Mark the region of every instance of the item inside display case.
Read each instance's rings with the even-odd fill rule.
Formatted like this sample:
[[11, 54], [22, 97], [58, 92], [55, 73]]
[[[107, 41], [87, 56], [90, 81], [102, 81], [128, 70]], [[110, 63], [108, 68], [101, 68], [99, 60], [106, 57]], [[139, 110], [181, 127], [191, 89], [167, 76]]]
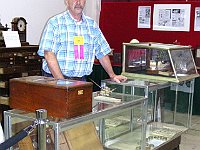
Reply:
[[[171, 141], [176, 140], [181, 140], [179, 139], [181, 135], [182, 134], [188, 130], [187, 128], [179, 126], [166, 124], [162, 123], [156, 124], [158, 123], [152, 123], [147, 126], [147, 133], [144, 150], [162, 149], [172, 149], [169, 147], [173, 147], [175, 148], [181, 143], [177, 143], [172, 146], [169, 146]], [[138, 130], [136, 129], [137, 132], [133, 132], [135, 133], [133, 134], [130, 132], [126, 134], [124, 134], [112, 140], [113, 139], [109, 139], [105, 144], [109, 149], [110, 150], [116, 149], [119, 150], [129, 149], [138, 150], [142, 150], [141, 143], [143, 143], [144, 142], [138, 139], [137, 136], [140, 136], [140, 130]], [[120, 131], [120, 128], [116, 128], [115, 131], [116, 133]]]
[[197, 46], [195, 53], [195, 62], [198, 70], [199, 68], [200, 70], [200, 46]]
[[191, 50], [191, 46], [184, 46], [171, 44], [155, 43], [150, 42], [146, 42], [144, 43], [123, 43], [123, 72], [124, 74], [129, 73], [135, 73], [147, 75], [151, 75], [160, 77], [160, 78], [157, 79], [162, 79], [161, 77], [167, 77], [170, 81], [171, 79], [177, 82], [190, 78], [190, 79], [198, 76], [198, 75]]

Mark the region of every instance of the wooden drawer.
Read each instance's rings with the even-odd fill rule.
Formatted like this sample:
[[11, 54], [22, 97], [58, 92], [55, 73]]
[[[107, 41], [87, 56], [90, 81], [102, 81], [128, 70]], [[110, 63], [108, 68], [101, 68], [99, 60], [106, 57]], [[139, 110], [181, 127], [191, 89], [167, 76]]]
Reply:
[[0, 74], [5, 74], [18, 73], [23, 72], [27, 69], [26, 68], [25, 66], [6, 66], [4, 67], [0, 67]]

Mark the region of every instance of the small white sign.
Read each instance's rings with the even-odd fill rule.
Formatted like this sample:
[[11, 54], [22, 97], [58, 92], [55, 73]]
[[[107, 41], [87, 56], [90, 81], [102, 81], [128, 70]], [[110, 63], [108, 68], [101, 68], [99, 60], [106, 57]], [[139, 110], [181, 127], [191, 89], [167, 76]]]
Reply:
[[3, 31], [3, 36], [6, 47], [21, 47], [21, 45], [19, 37], [18, 31]]
[[196, 7], [195, 10], [195, 17], [194, 22], [195, 20], [194, 27], [194, 31], [200, 31], [200, 7]]
[[196, 51], [196, 57], [199, 58], [200, 58], [200, 49], [199, 47]]

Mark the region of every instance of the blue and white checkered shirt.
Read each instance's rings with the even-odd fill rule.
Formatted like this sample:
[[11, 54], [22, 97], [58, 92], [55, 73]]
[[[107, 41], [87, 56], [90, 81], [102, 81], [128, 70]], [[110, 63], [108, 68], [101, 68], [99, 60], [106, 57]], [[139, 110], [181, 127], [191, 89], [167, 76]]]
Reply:
[[[101, 58], [106, 55], [111, 51], [110, 47], [102, 33], [94, 20], [88, 17], [83, 14], [81, 22], [76, 22], [68, 11], [66, 11], [51, 18], [50, 18], [44, 30], [40, 43], [38, 53], [40, 56], [44, 56], [44, 51], [50, 51], [54, 52], [58, 60], [59, 65], [62, 73], [66, 76], [73, 77], [80, 77], [91, 74], [94, 61], [95, 55], [97, 59]], [[75, 59], [74, 54], [74, 36], [84, 36], [84, 59]], [[42, 68], [45, 72], [50, 73], [46, 60], [44, 60]]]

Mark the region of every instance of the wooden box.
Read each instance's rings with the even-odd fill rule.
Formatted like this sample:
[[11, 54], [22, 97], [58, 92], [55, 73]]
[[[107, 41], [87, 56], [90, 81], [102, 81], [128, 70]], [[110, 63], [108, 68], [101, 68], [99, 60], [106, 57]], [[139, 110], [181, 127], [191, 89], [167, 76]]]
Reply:
[[28, 76], [30, 77], [15, 78], [10, 80], [10, 104], [11, 108], [14, 108], [29, 111], [34, 111], [37, 109], [45, 109], [48, 111], [48, 115], [55, 117], [59, 117], [69, 118], [85, 114], [92, 111], [92, 83], [88, 82], [72, 80], [60, 80], [52, 78], [41, 76]]

